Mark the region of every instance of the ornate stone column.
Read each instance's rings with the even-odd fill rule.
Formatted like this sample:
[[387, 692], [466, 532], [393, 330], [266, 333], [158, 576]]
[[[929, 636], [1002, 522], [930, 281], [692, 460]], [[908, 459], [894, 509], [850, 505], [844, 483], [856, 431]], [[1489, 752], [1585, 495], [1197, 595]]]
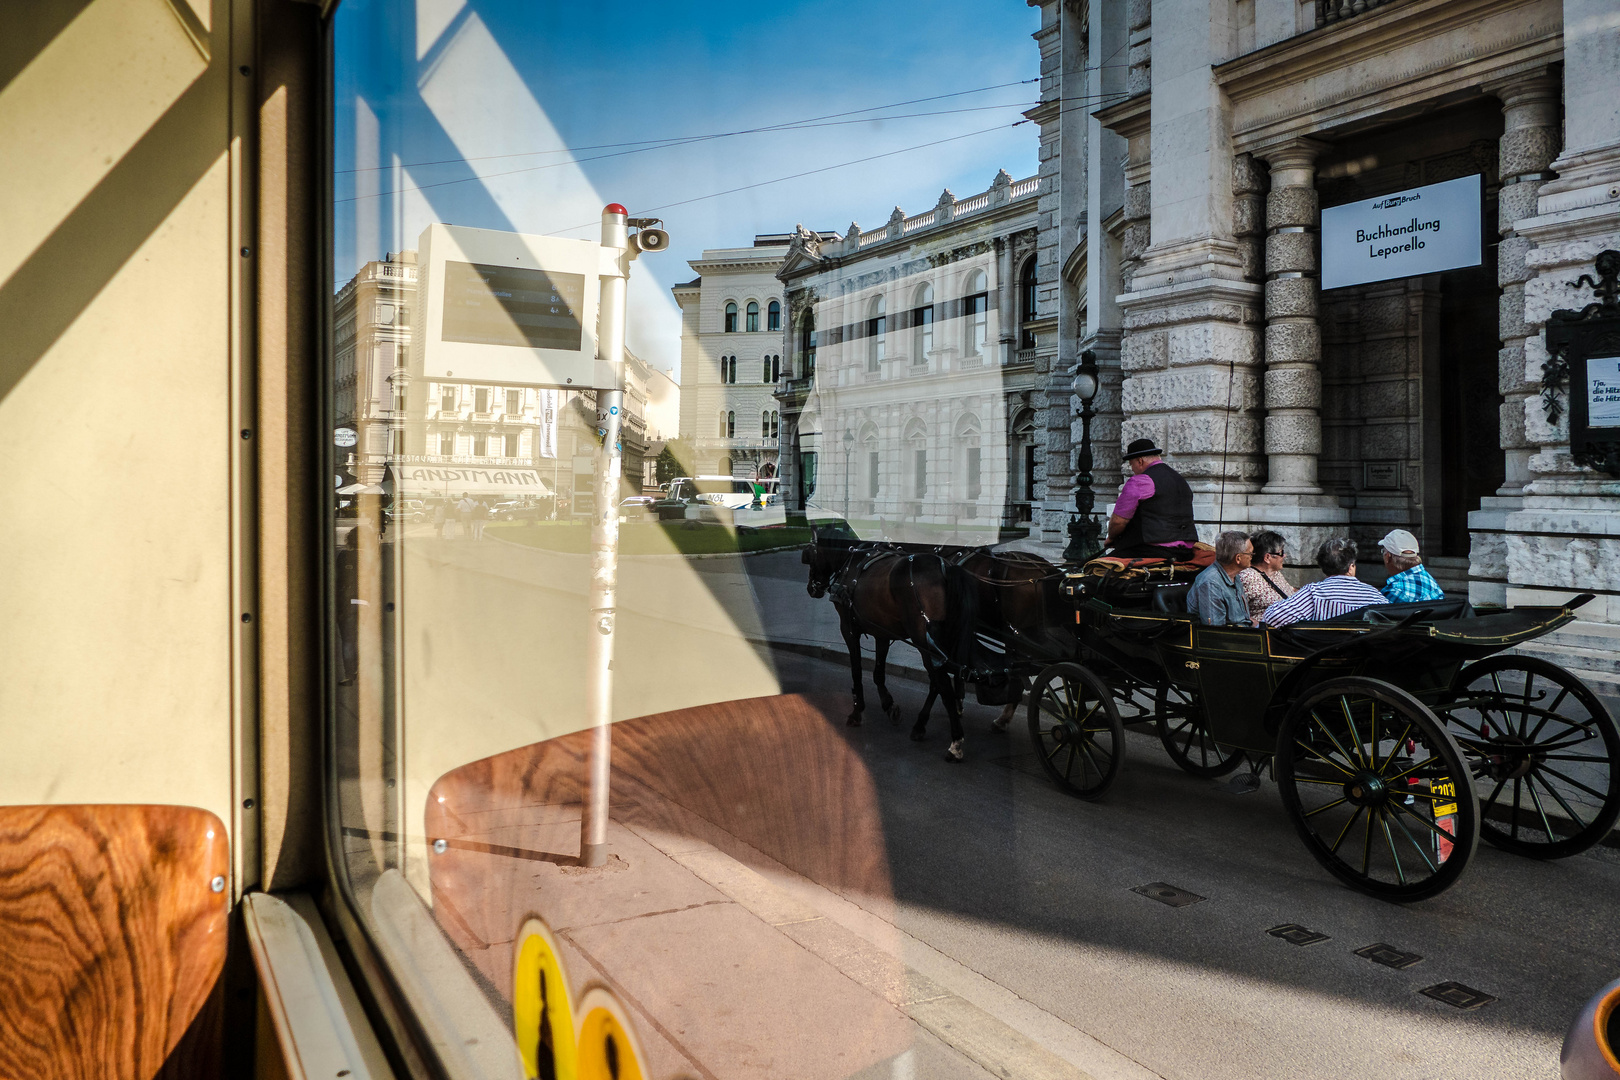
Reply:
[[1535, 274], [1526, 264], [1534, 243], [1519, 231], [1519, 223], [1537, 215], [1539, 189], [1551, 176], [1549, 169], [1560, 145], [1560, 82], [1542, 70], [1485, 88], [1502, 102], [1505, 128], [1499, 144], [1498, 281], [1503, 290], [1499, 310], [1499, 391], [1504, 398], [1499, 413], [1499, 436], [1504, 462], [1504, 481], [1494, 497], [1483, 498], [1479, 509], [1470, 513], [1470, 599], [1477, 603], [1506, 603], [1508, 577], [1507, 515], [1520, 509], [1524, 486], [1531, 481], [1530, 461], [1537, 448], [1526, 429], [1539, 404], [1539, 366], [1542, 355], [1539, 329], [1526, 322], [1526, 285]]
[[1535, 376], [1526, 371], [1525, 339], [1539, 337], [1525, 319], [1525, 284], [1532, 275], [1525, 262], [1533, 242], [1517, 233], [1518, 221], [1535, 216], [1540, 185], [1551, 178], [1550, 166], [1560, 149], [1560, 82], [1544, 72], [1485, 88], [1501, 100], [1505, 125], [1499, 148], [1498, 226], [1501, 240], [1498, 250], [1498, 282], [1502, 289], [1499, 323], [1502, 345], [1499, 367], [1499, 386], [1502, 396], [1500, 437], [1505, 460], [1505, 479], [1498, 496], [1518, 496], [1530, 479], [1529, 460], [1535, 449], [1526, 437], [1526, 405], [1539, 395], [1539, 364]]
[[1317, 321], [1319, 201], [1314, 186], [1314, 164], [1324, 145], [1300, 138], [1266, 152], [1272, 188], [1266, 198], [1265, 289], [1265, 351], [1264, 402], [1268, 411], [1264, 428], [1268, 475], [1264, 495], [1321, 495], [1317, 480], [1317, 462], [1321, 447], [1320, 380], [1321, 337]]

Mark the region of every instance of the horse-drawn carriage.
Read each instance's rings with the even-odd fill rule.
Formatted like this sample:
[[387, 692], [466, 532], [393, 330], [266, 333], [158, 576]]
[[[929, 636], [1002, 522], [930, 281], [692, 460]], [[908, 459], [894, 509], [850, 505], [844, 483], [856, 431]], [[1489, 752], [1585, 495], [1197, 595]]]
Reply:
[[[907, 552], [893, 545], [856, 545], [814, 556], [827, 565], [822, 584], [857, 581], [862, 567], [893, 564], [887, 579], [914, 585], [920, 560], [938, 568], [938, 589], [919, 589], [912, 636], [951, 717], [953, 761], [961, 759], [961, 724], [944, 677], [975, 685], [981, 703], [1006, 703], [1029, 686], [1028, 725], [1044, 770], [1062, 789], [1083, 798], [1098, 799], [1114, 784], [1125, 761], [1125, 723], [1151, 723], [1172, 760], [1192, 775], [1218, 778], [1247, 764], [1253, 783], [1269, 767], [1289, 816], [1312, 856], [1345, 884], [1378, 898], [1415, 901], [1443, 891], [1464, 871], [1481, 837], [1503, 849], [1543, 859], [1575, 855], [1606, 837], [1620, 815], [1620, 729], [1596, 695], [1573, 674], [1547, 661], [1504, 651], [1566, 625], [1590, 593], [1556, 606], [1476, 612], [1461, 600], [1373, 606], [1334, 619], [1279, 628], [1204, 626], [1185, 611], [1185, 595], [1196, 567], [1097, 563], [1068, 571], [1031, 557], [1002, 557], [979, 550]], [[856, 683], [856, 723], [861, 707], [858, 628], [846, 623]], [[818, 564], [807, 551], [815, 595]], [[912, 733], [921, 738], [927, 707]]]
[[1388, 900], [1419, 900], [1444, 890], [1462, 874], [1481, 836], [1500, 848], [1541, 859], [1573, 855], [1606, 838], [1620, 813], [1620, 729], [1595, 694], [1573, 674], [1545, 660], [1504, 652], [1567, 624], [1590, 593], [1556, 606], [1474, 612], [1464, 600], [1370, 606], [1330, 620], [1279, 627], [1204, 626], [1183, 610], [1188, 575], [1167, 566], [1163, 577], [1121, 582], [1107, 574], [1069, 573], [1060, 589], [1073, 602], [1080, 649], [1037, 674], [1029, 712], [1030, 731], [1048, 775], [1074, 794], [1096, 799], [1114, 782], [1124, 759], [1124, 718], [1152, 719], [1167, 752], [1188, 773], [1214, 778], [1248, 763], [1256, 775], [1269, 765], [1286, 811], [1313, 858], [1352, 888]]

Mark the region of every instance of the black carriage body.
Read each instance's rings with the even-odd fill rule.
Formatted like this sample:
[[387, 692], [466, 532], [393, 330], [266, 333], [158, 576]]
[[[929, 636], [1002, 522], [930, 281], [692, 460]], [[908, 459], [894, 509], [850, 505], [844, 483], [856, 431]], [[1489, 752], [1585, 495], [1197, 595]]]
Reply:
[[1099, 600], [1087, 599], [1077, 611], [1083, 660], [1106, 677], [1138, 688], [1168, 685], [1198, 694], [1211, 733], [1219, 743], [1259, 755], [1273, 754], [1281, 721], [1294, 700], [1328, 679], [1360, 675], [1389, 682], [1431, 707], [1441, 702], [1464, 665], [1547, 633], [1574, 619], [1569, 607], [1526, 607], [1474, 616], [1461, 601], [1381, 605], [1322, 622], [1303, 623], [1284, 628], [1205, 626], [1189, 614], [1118, 608]]

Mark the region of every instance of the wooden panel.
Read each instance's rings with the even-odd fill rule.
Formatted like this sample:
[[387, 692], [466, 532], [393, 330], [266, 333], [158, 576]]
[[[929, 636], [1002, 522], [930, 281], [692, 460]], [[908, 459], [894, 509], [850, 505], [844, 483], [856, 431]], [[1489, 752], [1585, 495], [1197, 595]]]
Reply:
[[[668, 813], [673, 803], [707, 824], [702, 839], [726, 850], [739, 841], [826, 887], [883, 897], [890, 892], [886, 849], [875, 791], [864, 763], [844, 739], [842, 722], [799, 695], [782, 695], [719, 703], [618, 722], [612, 727], [612, 819], [677, 832], [691, 831], [691, 818]], [[470, 763], [439, 778], [429, 793], [426, 820], [430, 837], [458, 841], [488, 840], [531, 808], [579, 805], [589, 732], [583, 731]], [[557, 854], [578, 855], [577, 833], [571, 845]]]
[[212, 881], [229, 873], [229, 849], [223, 824], [209, 811], [175, 806], [0, 806], [0, 1078], [152, 1080], [215, 993], [227, 949], [228, 890], [213, 891]]

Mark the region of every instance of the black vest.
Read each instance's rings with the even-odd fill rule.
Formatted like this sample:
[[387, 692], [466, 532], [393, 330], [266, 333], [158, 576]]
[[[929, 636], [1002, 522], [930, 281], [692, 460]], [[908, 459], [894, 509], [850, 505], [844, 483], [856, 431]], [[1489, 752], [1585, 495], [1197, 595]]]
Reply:
[[1153, 480], [1155, 495], [1138, 503], [1135, 511], [1112, 546], [1126, 548], [1141, 544], [1195, 543], [1198, 538], [1194, 522], [1193, 495], [1190, 486], [1173, 468], [1161, 461], [1144, 471]]

